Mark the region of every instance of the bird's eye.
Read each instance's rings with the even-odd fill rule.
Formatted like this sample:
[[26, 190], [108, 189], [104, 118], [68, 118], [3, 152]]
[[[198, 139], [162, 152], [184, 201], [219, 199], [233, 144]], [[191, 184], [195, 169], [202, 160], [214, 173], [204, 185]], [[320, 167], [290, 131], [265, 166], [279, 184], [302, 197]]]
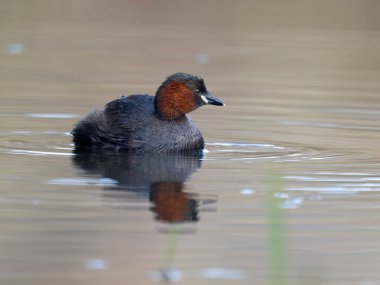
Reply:
[[201, 93], [199, 89], [198, 90], [197, 88], [196, 93], [200, 94], [198, 93]]

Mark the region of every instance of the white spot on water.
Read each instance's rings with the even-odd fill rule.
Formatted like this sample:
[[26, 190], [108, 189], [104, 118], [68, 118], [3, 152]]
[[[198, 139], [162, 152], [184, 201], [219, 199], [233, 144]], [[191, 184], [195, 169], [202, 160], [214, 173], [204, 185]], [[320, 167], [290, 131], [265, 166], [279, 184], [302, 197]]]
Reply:
[[14, 55], [18, 55], [24, 53], [25, 48], [24, 44], [18, 43], [13, 43], [9, 45], [7, 51], [10, 54]]
[[282, 192], [276, 192], [278, 193], [274, 193], [273, 196], [273, 197], [278, 198], [285, 199], [289, 198], [289, 194]]
[[95, 258], [97, 259], [88, 259], [84, 261], [84, 267], [90, 270], [104, 270], [109, 268], [107, 261], [103, 260], [105, 259], [101, 259]]
[[286, 200], [278, 206], [281, 208], [288, 209], [295, 209], [297, 208], [303, 203], [304, 199], [300, 197], [293, 197], [295, 198], [290, 198]]
[[255, 194], [255, 191], [254, 190], [249, 188], [244, 188], [246, 189], [242, 189], [240, 192], [241, 195], [251, 195]]
[[241, 270], [230, 269], [220, 268], [205, 268], [207, 269], [200, 270], [199, 274], [201, 278], [214, 279], [220, 279], [237, 280], [244, 279], [245, 275], [243, 271]]

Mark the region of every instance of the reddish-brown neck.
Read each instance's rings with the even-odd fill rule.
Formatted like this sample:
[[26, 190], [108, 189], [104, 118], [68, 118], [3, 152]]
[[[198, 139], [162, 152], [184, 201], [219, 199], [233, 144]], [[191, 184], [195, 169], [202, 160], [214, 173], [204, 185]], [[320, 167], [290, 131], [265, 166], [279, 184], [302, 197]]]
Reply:
[[186, 192], [181, 191], [183, 187], [182, 183], [163, 182], [159, 182], [152, 185], [152, 190], [150, 194], [151, 200], [154, 204], [153, 210], [157, 215], [157, 219], [164, 221], [173, 222], [178, 222], [186, 220], [190, 207], [191, 200]]
[[186, 85], [179, 81], [173, 81], [175, 82], [168, 83], [158, 89], [155, 100], [155, 106], [156, 110], [161, 117], [165, 119], [170, 120], [179, 118], [192, 111], [196, 109], [196, 101], [190, 89]]

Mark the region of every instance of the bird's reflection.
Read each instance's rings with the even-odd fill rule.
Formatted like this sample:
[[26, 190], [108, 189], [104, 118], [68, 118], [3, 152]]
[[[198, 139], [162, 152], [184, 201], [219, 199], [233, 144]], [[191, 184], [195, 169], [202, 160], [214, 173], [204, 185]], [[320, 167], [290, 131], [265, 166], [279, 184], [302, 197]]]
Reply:
[[104, 153], [76, 154], [73, 158], [73, 163], [78, 167], [85, 170], [87, 174], [94, 174], [117, 181], [116, 186], [107, 189], [132, 192], [139, 195], [147, 196], [152, 203], [151, 209], [155, 214], [156, 219], [160, 221], [175, 223], [189, 221], [196, 221], [199, 219], [198, 210], [198, 202], [194, 195], [183, 191], [185, 181], [201, 166], [202, 160], [202, 153], [194, 152], [195, 153], [177, 154], [121, 154], [117, 155]]

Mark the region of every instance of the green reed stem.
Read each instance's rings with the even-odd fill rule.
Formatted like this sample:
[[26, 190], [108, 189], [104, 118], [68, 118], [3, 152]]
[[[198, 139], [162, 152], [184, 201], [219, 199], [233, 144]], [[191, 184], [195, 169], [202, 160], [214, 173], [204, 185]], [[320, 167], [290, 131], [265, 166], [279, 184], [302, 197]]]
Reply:
[[167, 269], [171, 267], [177, 251], [180, 234], [180, 229], [177, 225], [173, 225], [171, 226], [170, 227], [169, 234], [169, 238], [167, 243], [167, 247], [165, 251], [165, 258], [164, 258]]
[[269, 184], [268, 200], [269, 220], [269, 227], [268, 231], [269, 241], [268, 239], [269, 245], [270, 266], [271, 274], [271, 284], [276, 285], [284, 285], [288, 284], [288, 271], [287, 248], [287, 233], [285, 212], [283, 208], [279, 207], [280, 199], [275, 197], [274, 194], [283, 190], [283, 185], [280, 173], [276, 171], [270, 175]]

